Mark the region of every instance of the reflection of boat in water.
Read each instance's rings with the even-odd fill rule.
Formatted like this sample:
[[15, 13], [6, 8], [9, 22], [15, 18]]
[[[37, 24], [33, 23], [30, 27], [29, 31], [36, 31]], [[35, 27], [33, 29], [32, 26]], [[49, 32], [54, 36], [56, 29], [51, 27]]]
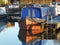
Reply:
[[[42, 19], [42, 16], [41, 16], [41, 9], [40, 8], [34, 7], [31, 5], [29, 7], [24, 7], [24, 8], [22, 8], [21, 21], [19, 22], [19, 26], [20, 26], [20, 31], [19, 31], [19, 35], [18, 36], [20, 40], [25, 41], [25, 42], [28, 42], [37, 38], [41, 38], [40, 36], [41, 36], [41, 34], [44, 32], [44, 29], [42, 28], [41, 22], [43, 22], [41, 20]], [[39, 21], [36, 21], [36, 20], [39, 20]], [[40, 21], [40, 23], [38, 23]], [[39, 19], [40, 19], [40, 20]], [[22, 36], [23, 35], [23, 36]]]
[[[54, 17], [52, 21], [50, 18], [52, 18], [52, 17], [49, 18], [49, 20], [48, 20], [48, 24], [47, 24], [48, 26], [44, 25], [45, 23], [47, 23], [47, 18], [46, 17], [45, 18], [43, 18], [44, 19], [46, 20], [46, 22], [42, 20], [39, 19], [42, 19], [41, 8], [34, 7], [30, 5], [30, 6], [27, 7], [27, 6], [22, 8], [22, 13], [21, 13], [21, 21], [19, 22], [19, 26], [20, 26], [20, 31], [19, 31], [19, 35], [18, 35], [19, 39], [21, 39], [22, 41], [29, 42], [29, 41], [33, 40], [39, 37], [41, 40], [43, 36], [43, 39], [56, 39], [56, 35], [51, 32], [54, 30], [54, 28], [57, 26], [54, 26], [56, 22], [55, 20], [57, 20], [57, 22], [59, 22], [58, 18], [60, 18], [60, 17], [56, 17], [56, 19]], [[47, 10], [50, 10], [51, 9], [51, 11], [50, 12], [52, 13], [50, 14], [49, 11], [46, 11], [46, 15], [43, 16], [49, 15], [48, 16], [52, 16], [51, 14], [53, 14], [53, 16], [55, 15], [51, 11], [52, 11], [53, 8], [51, 6], [50, 9], [47, 9]], [[46, 28], [46, 33], [44, 33], [44, 35], [42, 36], [42, 37], [40, 37], [44, 31], [45, 31], [44, 26], [48, 27]], [[44, 24], [41, 23], [43, 21]], [[25, 18], [28, 17], [28, 18]], [[50, 31], [50, 32], [47, 32]], [[44, 36], [47, 35], [47, 36]], [[54, 25], [52, 26], [52, 25]], [[49, 28], [47, 29], [47, 28]], [[47, 30], [49, 30], [47, 31]], [[38, 35], [38, 34], [40, 34]], [[50, 34], [52, 34], [50, 35]], [[22, 35], [24, 35], [22, 36]], [[51, 9], [52, 8], [52, 9]], [[45, 11], [45, 10], [44, 10]], [[44, 12], [43, 12], [44, 13]], [[48, 14], [47, 13], [48, 13]], [[55, 22], [54, 21], [55, 21]], [[49, 25], [50, 24], [50, 25]], [[43, 26], [42, 25], [43, 25]], [[46, 38], [47, 37], [47, 38]]]
[[[27, 18], [25, 19], [19, 23], [20, 29], [19, 34], [19, 38], [23, 40], [27, 42], [32, 40], [36, 38], [39, 38], [44, 31], [40, 25], [42, 24], [40, 23], [38, 23], [34, 21], [29, 18]], [[22, 37], [22, 35], [23, 35], [23, 36]], [[22, 38], [20, 38], [20, 37], [21, 37]]]

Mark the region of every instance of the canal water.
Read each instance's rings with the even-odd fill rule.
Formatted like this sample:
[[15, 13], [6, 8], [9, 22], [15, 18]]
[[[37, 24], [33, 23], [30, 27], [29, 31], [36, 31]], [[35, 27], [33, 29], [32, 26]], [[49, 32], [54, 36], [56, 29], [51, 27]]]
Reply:
[[[4, 28], [2, 31], [0, 30], [1, 32], [0, 32], [0, 45], [22, 45], [22, 42], [21, 41], [19, 41], [19, 39], [18, 39], [19, 26], [18, 26], [18, 23], [15, 23], [15, 26], [12, 27], [11, 28], [4, 28], [6, 26], [4, 25], [4, 27], [2, 26], [2, 28]], [[0, 26], [1, 27], [1, 26]]]
[[[4, 28], [5, 26], [3, 27], [4, 29], [0, 32], [0, 45], [22, 45], [22, 42], [18, 39], [19, 27], [18, 23], [16, 21], [15, 26], [9, 28]], [[54, 40], [42, 40], [42, 41], [41, 45], [60, 45], [60, 41]], [[0, 27], [1, 27], [1, 26], [0, 25]]]

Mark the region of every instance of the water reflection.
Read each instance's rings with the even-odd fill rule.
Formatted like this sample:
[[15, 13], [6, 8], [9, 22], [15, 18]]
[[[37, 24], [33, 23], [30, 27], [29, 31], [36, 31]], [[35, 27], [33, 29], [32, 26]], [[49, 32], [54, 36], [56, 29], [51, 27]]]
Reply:
[[[2, 32], [0, 32], [0, 45], [22, 45], [22, 42], [18, 39], [19, 26], [18, 26], [18, 23], [15, 23], [15, 26], [12, 27], [11, 28], [4, 28], [4, 30]], [[60, 41], [59, 40], [42, 40], [42, 45], [60, 45]], [[23, 45], [24, 45], [25, 42], [23, 42]], [[3, 25], [5, 25], [3, 24]], [[1, 27], [1, 26], [0, 27]], [[5, 27], [5, 26], [4, 26]], [[3, 28], [2, 29], [3, 29]]]
[[5, 31], [0, 32], [0, 45], [22, 45], [22, 43], [23, 42], [19, 41], [18, 36], [19, 28], [18, 23], [15, 23], [15, 26], [14, 26], [10, 28], [6, 28], [4, 29]]
[[42, 40], [42, 45], [60, 45], [60, 40]]
[[5, 26], [6, 28], [6, 23], [4, 22], [0, 22], [0, 33], [3, 29], [4, 31]]

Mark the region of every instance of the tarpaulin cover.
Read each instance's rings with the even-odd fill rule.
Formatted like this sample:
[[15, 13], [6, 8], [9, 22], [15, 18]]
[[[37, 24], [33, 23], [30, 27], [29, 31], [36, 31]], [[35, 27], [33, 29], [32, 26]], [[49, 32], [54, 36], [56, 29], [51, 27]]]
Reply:
[[26, 18], [26, 16], [29, 16], [31, 18], [42, 18], [41, 11], [41, 9], [40, 8], [32, 7], [24, 7], [23, 9], [22, 7], [21, 18]]

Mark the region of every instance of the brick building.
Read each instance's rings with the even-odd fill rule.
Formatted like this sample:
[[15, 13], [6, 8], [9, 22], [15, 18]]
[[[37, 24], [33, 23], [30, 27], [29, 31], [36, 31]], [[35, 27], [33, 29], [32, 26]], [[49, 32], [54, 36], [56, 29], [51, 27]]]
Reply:
[[22, 5], [27, 4], [49, 4], [53, 1], [51, 0], [20, 0], [20, 4], [24, 4]]
[[60, 0], [55, 0], [58, 2], [60, 2]]

